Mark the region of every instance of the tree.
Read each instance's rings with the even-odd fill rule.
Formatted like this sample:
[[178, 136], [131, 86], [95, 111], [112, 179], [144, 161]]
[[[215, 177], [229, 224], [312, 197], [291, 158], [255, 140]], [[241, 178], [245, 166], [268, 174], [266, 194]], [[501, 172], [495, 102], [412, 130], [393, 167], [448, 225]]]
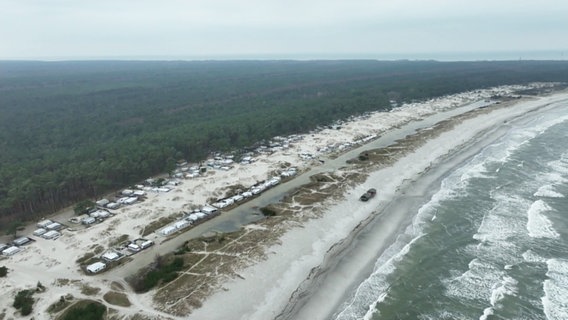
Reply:
[[78, 203], [77, 203], [74, 209], [75, 214], [79, 215], [81, 214], [88, 213], [90, 209], [94, 208], [96, 205], [93, 201], [89, 200], [84, 200]]
[[1, 268], [0, 266], [0, 277], [6, 277], [8, 272], [8, 270], [6, 266], [2, 266]]
[[20, 229], [23, 225], [23, 224], [20, 220], [16, 220], [16, 221], [11, 222], [6, 230], [6, 234], [9, 235], [13, 235], [14, 238], [17, 238], [17, 234]]
[[13, 307], [19, 310], [20, 310], [21, 315], [25, 316], [31, 314], [33, 307], [34, 299], [32, 298], [33, 294], [33, 290], [23, 290], [18, 292], [15, 298], [13, 305]]

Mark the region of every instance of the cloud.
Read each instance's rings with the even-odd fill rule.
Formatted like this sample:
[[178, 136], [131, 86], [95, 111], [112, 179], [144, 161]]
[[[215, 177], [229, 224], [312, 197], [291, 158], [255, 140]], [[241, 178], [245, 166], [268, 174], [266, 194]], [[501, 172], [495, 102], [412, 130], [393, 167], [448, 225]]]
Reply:
[[519, 50], [568, 48], [568, 39], [561, 34], [568, 29], [568, 1], [553, 0], [527, 1], [402, 0], [290, 0], [286, 1], [264, 0], [166, 0], [106, 0], [90, 1], [68, 0], [0, 0], [0, 58], [65, 56], [70, 57], [81, 56], [184, 55], [279, 54], [314, 52], [327, 53], [365, 53], [398, 52], [403, 53], [457, 50]]

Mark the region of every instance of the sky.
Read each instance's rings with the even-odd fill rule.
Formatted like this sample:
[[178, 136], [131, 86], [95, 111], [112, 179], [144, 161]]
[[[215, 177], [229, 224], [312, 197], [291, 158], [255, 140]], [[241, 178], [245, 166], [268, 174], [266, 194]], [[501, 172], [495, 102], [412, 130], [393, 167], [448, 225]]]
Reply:
[[42, 0], [0, 0], [0, 59], [165, 59], [298, 58], [302, 59], [335, 58], [382, 58], [420, 59], [459, 56], [490, 60], [509, 55], [517, 59], [530, 58], [531, 54], [546, 55], [553, 59], [568, 59], [568, 0], [333, 0]]

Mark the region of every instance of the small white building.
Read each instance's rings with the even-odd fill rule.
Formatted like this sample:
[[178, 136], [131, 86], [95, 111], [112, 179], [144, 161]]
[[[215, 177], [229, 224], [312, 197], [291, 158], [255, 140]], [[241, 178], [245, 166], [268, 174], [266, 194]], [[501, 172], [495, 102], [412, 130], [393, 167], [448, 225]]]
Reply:
[[13, 244], [17, 246], [21, 246], [26, 244], [30, 242], [31, 240], [27, 237], [19, 237], [13, 241]]
[[141, 197], [145, 195], [145, 191], [139, 190], [135, 190], [137, 191], [134, 191], [132, 195], [136, 197]]
[[274, 186], [280, 183], [281, 182], [281, 178], [279, 177], [273, 177], [273, 178], [269, 180], [270, 185], [273, 186]]
[[179, 229], [183, 229], [189, 227], [191, 224], [192, 223], [186, 220], [180, 220], [182, 221], [177, 221], [174, 225], [175, 228], [179, 230]]
[[91, 217], [96, 219], [97, 218], [105, 219], [109, 217], [110, 215], [111, 214], [107, 211], [103, 210], [98, 210], [91, 213], [90, 216]]
[[100, 257], [103, 259], [110, 262], [118, 260], [120, 257], [121, 256], [117, 253], [113, 251], [107, 251]]
[[51, 230], [42, 235], [43, 238], [49, 240], [51, 240], [59, 238], [61, 235], [62, 234], [57, 231], [53, 230]]
[[189, 215], [186, 219], [190, 221], [194, 222], [198, 220], [199, 220], [198, 216], [194, 213], [193, 213]]
[[23, 250], [15, 246], [11, 246], [13, 247], [9, 247], [6, 249], [2, 250], [2, 255], [7, 256], [12, 256], [21, 251]]
[[96, 218], [92, 217], [86, 217], [81, 220], [81, 223], [85, 225], [90, 225], [95, 223], [96, 222]]
[[114, 202], [111, 202], [107, 204], [106, 207], [110, 209], [115, 209], [119, 208], [120, 205], [119, 204]]
[[235, 202], [239, 202], [243, 200], [244, 198], [243, 196], [239, 194], [240, 195], [235, 195], [230, 198]]
[[218, 211], [216, 208], [209, 206], [204, 206], [200, 211], [208, 215], [212, 214]]
[[140, 248], [143, 249], [145, 249], [155, 244], [154, 243], [152, 240], [146, 240], [140, 244]]
[[21, 249], [16, 246], [12, 246], [7, 248], [2, 251], [2, 255], [7, 256], [11, 256], [21, 251]]
[[48, 230], [59, 230], [63, 228], [63, 225], [57, 222], [54, 222], [50, 224], [45, 227]]
[[132, 252], [139, 252], [142, 248], [138, 245], [134, 243], [130, 243], [127, 247], [128, 250]]
[[97, 206], [99, 206], [103, 207], [107, 205], [110, 201], [107, 199], [104, 198], [95, 202]]
[[33, 235], [36, 236], [40, 236], [46, 233], [47, 231], [47, 230], [43, 228], [39, 228], [33, 232]]
[[211, 205], [219, 209], [225, 208], [225, 207], [229, 205], [227, 203], [223, 201], [218, 201], [220, 202], [216, 202]]
[[168, 226], [167, 226], [161, 230], [160, 229], [160, 234], [164, 236], [165, 236], [169, 235], [173, 233], [178, 229], [174, 226], [170, 225]]
[[[121, 204], [125, 204], [125, 201], [129, 199], [129, 197], [122, 197], [118, 199], [117, 202], [117, 203]], [[108, 208], [108, 205], [107, 206]]]
[[124, 201], [125, 204], [130, 205], [131, 205], [137, 202], [138, 200], [138, 198], [136, 197], [130, 197]]
[[96, 262], [92, 264], [87, 266], [86, 269], [88, 272], [93, 273], [97, 273], [103, 271], [105, 268], [106, 270], [106, 264], [102, 262]]
[[42, 221], [37, 223], [37, 227], [40, 228], [45, 228], [49, 225], [53, 223], [53, 221], [48, 219]]

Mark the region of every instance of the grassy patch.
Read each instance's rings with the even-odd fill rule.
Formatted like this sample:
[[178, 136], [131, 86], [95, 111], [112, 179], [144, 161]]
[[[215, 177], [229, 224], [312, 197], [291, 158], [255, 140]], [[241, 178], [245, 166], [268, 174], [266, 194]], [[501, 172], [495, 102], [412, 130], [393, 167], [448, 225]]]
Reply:
[[178, 277], [178, 271], [182, 270], [184, 266], [184, 262], [183, 258], [177, 257], [167, 263], [165, 258], [158, 256], [152, 268], [131, 280], [131, 284], [136, 292], [147, 292], [161, 283], [168, 283]]
[[146, 236], [167, 225], [171, 223], [177, 219], [177, 215], [174, 214], [167, 217], [162, 217], [157, 220], [152, 222], [141, 231], [141, 236]]
[[92, 287], [88, 285], [84, 284], [86, 285], [81, 286], [81, 293], [85, 295], [91, 296], [95, 295], [99, 293], [101, 289], [96, 287]]
[[67, 299], [65, 296], [61, 296], [59, 300], [48, 307], [47, 312], [51, 314], [57, 313], [63, 310], [68, 307], [71, 303], [71, 299]]
[[127, 296], [123, 293], [112, 291], [108, 291], [103, 297], [103, 299], [107, 302], [111, 304], [124, 307], [128, 307], [132, 305], [131, 304]]
[[80, 258], [76, 260], [77, 264], [82, 265], [87, 265], [95, 262], [99, 260], [96, 256], [100, 254], [105, 250], [103, 246], [99, 245], [95, 245], [90, 248], [94, 251], [88, 252], [85, 254]]
[[90, 300], [83, 300], [77, 302], [67, 309], [57, 320], [103, 320], [105, 313], [107, 309], [104, 305], [98, 302]]
[[123, 291], [125, 290], [124, 286], [121, 283], [114, 281], [111, 284], [111, 288], [116, 291]]
[[114, 239], [109, 242], [109, 247], [113, 247], [122, 243], [123, 243], [129, 239], [129, 235], [125, 234], [122, 235]]
[[275, 210], [269, 206], [264, 207], [260, 208], [261, 213], [265, 216], [267, 217], [271, 217], [276, 215], [277, 214], [276, 210]]

